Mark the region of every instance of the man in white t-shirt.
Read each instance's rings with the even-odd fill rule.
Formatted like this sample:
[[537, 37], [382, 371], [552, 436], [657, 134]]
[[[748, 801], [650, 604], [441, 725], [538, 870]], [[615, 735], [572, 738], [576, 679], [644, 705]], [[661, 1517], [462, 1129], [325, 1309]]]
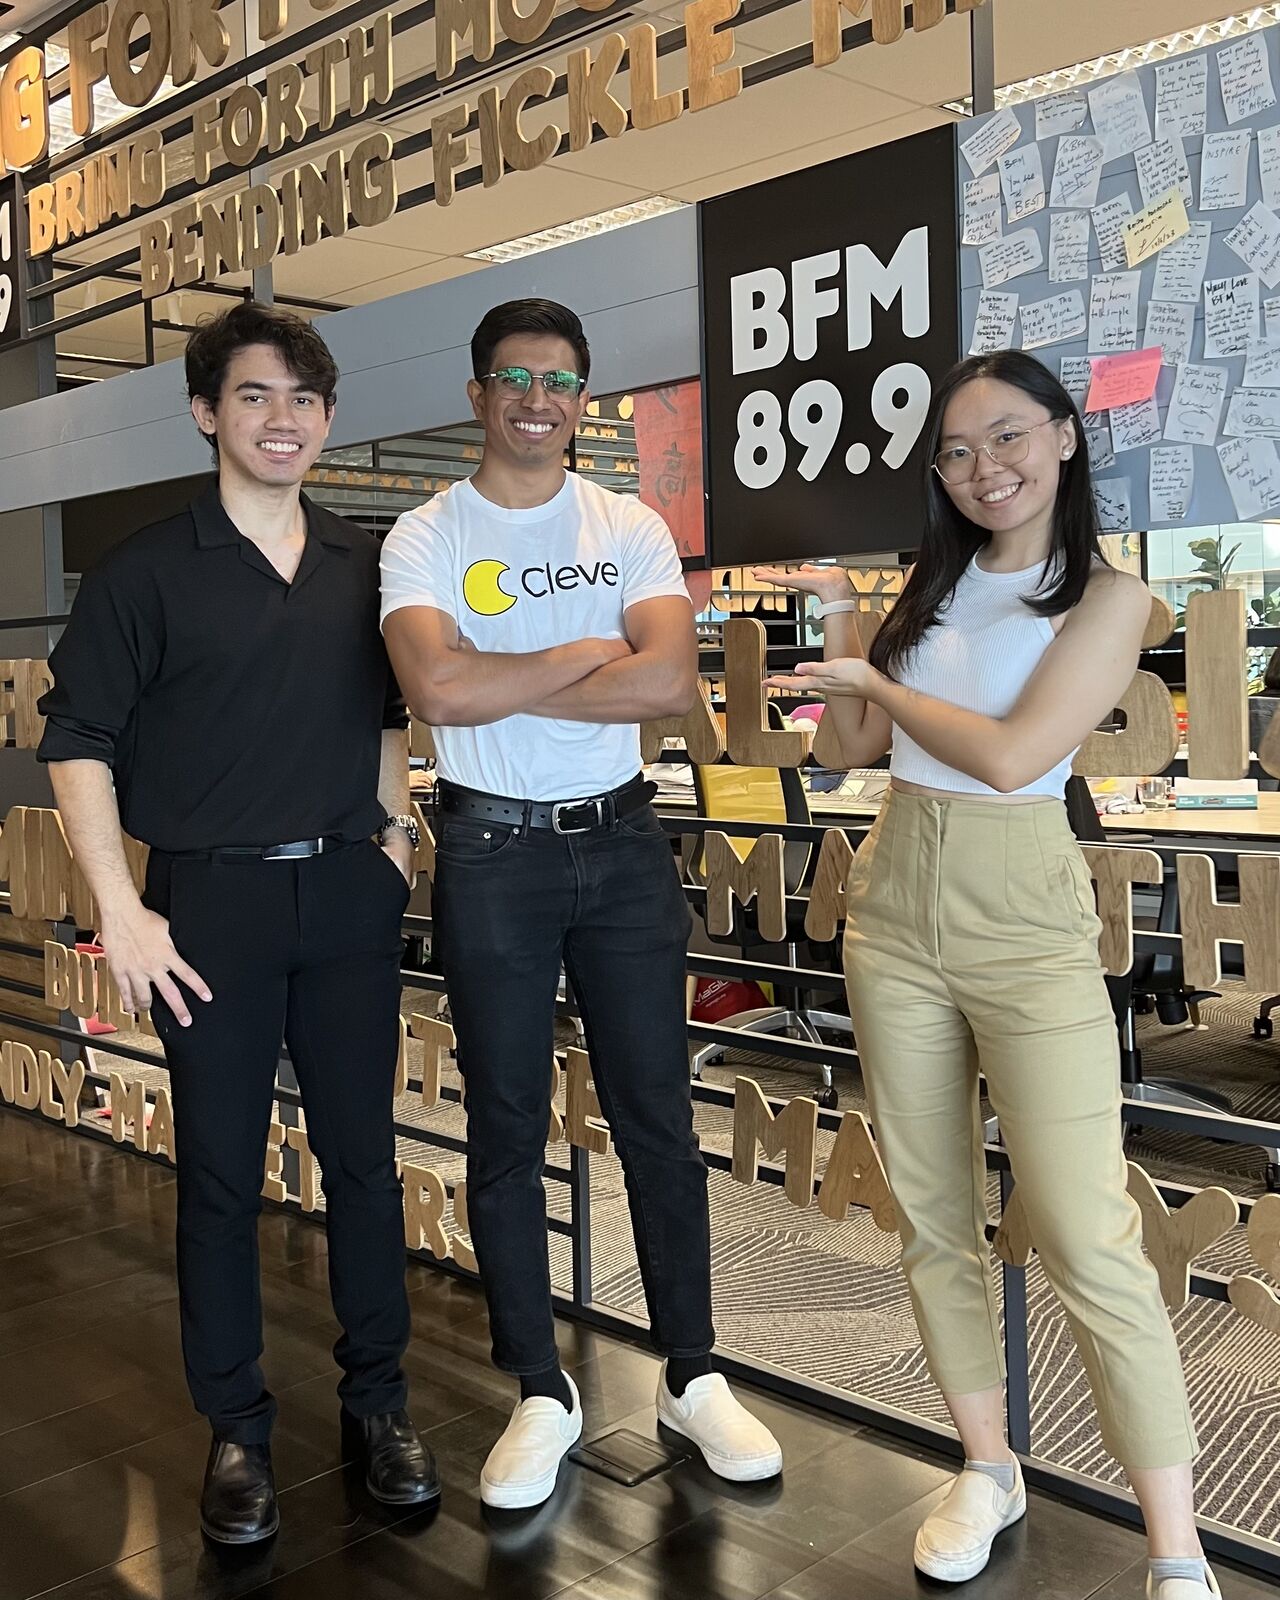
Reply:
[[666, 524], [645, 506], [566, 473], [562, 461], [587, 402], [588, 346], [576, 314], [549, 300], [520, 300], [491, 309], [473, 335], [469, 398], [486, 440], [477, 474], [399, 519], [382, 552], [382, 631], [409, 707], [432, 727], [437, 751], [439, 820], [432, 913], [468, 1095], [468, 1218], [489, 1307], [495, 1364], [520, 1379], [520, 1403], [482, 1470], [481, 1497], [493, 1507], [535, 1506], [552, 1493], [560, 1463], [584, 1426], [577, 1389], [560, 1367], [554, 1333], [543, 1182], [556, 996], [563, 964], [580, 1007], [597, 1091], [621, 1158], [655, 1346], [666, 1357], [656, 1396], [660, 1419], [695, 1442], [714, 1471], [739, 1481], [769, 1478], [782, 1468], [778, 1444], [713, 1371], [707, 1174], [693, 1130], [684, 1003], [689, 914], [671, 852], [640, 769], [638, 723], [688, 710], [696, 691], [696, 637], [679, 561]]

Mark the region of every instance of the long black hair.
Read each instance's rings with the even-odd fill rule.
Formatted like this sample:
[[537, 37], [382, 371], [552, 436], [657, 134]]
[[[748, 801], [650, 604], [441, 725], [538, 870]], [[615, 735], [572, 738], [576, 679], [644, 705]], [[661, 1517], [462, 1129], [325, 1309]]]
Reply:
[[1082, 599], [1093, 565], [1103, 560], [1084, 431], [1077, 406], [1063, 386], [1039, 361], [1022, 351], [1010, 350], [969, 358], [950, 370], [935, 393], [926, 435], [925, 455], [927, 478], [923, 537], [913, 572], [869, 651], [872, 664], [890, 676], [934, 624], [972, 558], [991, 536], [957, 510], [932, 464], [938, 452], [945, 413], [950, 400], [966, 384], [982, 377], [1016, 387], [1048, 411], [1053, 419], [1070, 420], [1076, 425], [1077, 449], [1062, 465], [1052, 522], [1052, 544], [1044, 571], [1045, 591], [1023, 601], [1037, 616], [1052, 617], [1068, 611]]

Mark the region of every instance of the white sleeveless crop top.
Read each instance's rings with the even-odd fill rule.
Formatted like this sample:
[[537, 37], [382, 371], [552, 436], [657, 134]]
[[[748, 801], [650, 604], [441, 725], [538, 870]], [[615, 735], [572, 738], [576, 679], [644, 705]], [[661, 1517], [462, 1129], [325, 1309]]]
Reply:
[[[1053, 572], [1043, 579], [1043, 565], [1013, 573], [990, 573], [978, 567], [976, 555], [959, 579], [952, 597], [939, 612], [939, 621], [901, 663], [894, 674], [904, 686], [963, 709], [996, 718], [1009, 714], [1055, 635], [1049, 619], [1035, 615], [1024, 602], [1052, 584]], [[994, 795], [999, 791], [931, 757], [895, 723], [892, 736], [891, 775], [914, 784], [958, 794]], [[1063, 798], [1075, 751], [1049, 772], [1013, 793]]]

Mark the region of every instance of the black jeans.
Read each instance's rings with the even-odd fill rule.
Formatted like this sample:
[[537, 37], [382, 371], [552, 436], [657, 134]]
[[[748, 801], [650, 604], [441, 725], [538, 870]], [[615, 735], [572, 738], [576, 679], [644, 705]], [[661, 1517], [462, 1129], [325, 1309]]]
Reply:
[[335, 1347], [343, 1404], [357, 1416], [399, 1410], [407, 1397], [400, 1362], [409, 1338], [401, 1184], [396, 1170], [392, 1102], [398, 1044], [400, 925], [409, 889], [394, 863], [372, 843], [364, 842], [304, 860], [225, 860], [151, 853], [144, 903], [169, 919], [174, 945], [213, 990], [209, 1004], [184, 991], [193, 1022], [183, 1029], [158, 997], [152, 1013], [170, 1068], [178, 1191], [177, 1260], [184, 1359], [193, 1400], [219, 1437], [241, 1443], [266, 1443], [276, 1410], [258, 1362], [263, 1348], [257, 1229], [276, 1070], [283, 1037], [301, 1088], [308, 1140], [323, 1172], [331, 1295], [343, 1334]]
[[586, 1035], [595, 1085], [623, 1167], [636, 1247], [655, 1346], [663, 1355], [700, 1356], [713, 1347], [706, 1169], [693, 1130], [684, 994], [689, 916], [668, 839], [648, 806], [609, 827], [566, 837], [445, 814], [440, 820], [433, 899], [435, 926], [467, 1093], [469, 1223], [488, 1303], [495, 1364], [511, 1374], [535, 1374], [557, 1365], [542, 1177], [549, 1116], [555, 1003], [562, 962], [574, 990]]

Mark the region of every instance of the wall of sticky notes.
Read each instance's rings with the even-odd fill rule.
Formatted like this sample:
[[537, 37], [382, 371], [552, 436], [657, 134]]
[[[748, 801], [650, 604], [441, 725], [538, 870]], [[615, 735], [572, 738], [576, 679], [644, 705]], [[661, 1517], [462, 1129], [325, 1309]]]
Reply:
[[1251, 520], [1280, 513], [1280, 32], [1275, 25], [1045, 99], [1004, 109], [960, 128], [962, 331], [967, 351], [1026, 348], [1060, 377], [1083, 411], [1102, 528], [1114, 532]]

